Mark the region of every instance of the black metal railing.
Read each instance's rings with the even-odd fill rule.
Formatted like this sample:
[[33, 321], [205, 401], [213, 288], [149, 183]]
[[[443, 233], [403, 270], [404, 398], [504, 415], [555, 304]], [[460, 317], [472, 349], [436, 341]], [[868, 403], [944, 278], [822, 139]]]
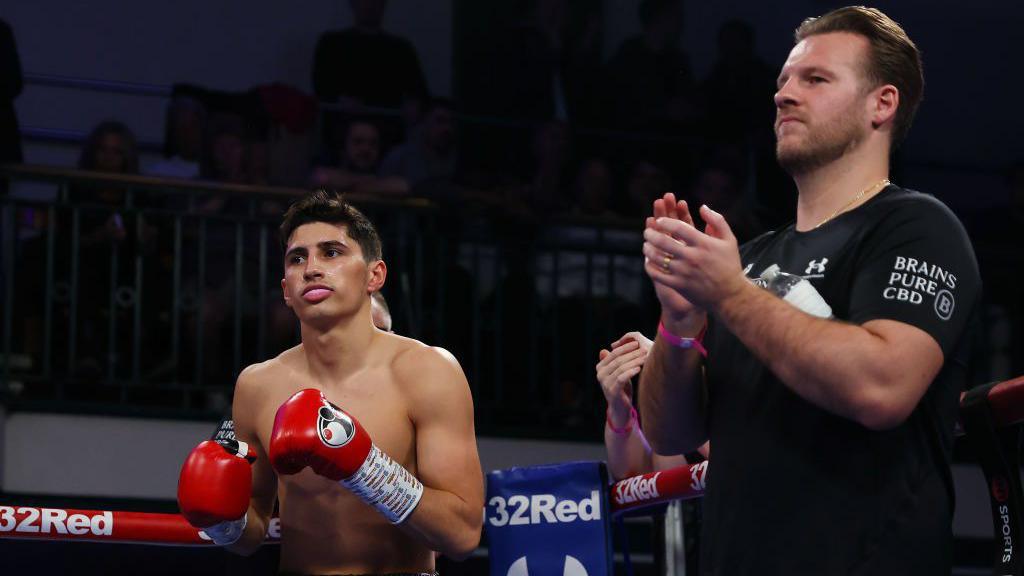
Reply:
[[[8, 400], [27, 403], [36, 400], [119, 409], [151, 407], [188, 416], [225, 410], [236, 375], [246, 365], [266, 358], [297, 342], [296, 322], [280, 302], [277, 228], [285, 206], [305, 190], [218, 184], [137, 176], [110, 175], [41, 166], [7, 166], [0, 172], [15, 191], [31, 183], [33, 193], [2, 197], [2, 330], [0, 382]], [[421, 199], [388, 200], [351, 196], [381, 230], [390, 277], [385, 289], [399, 333], [450, 349], [461, 361], [473, 388], [481, 430], [499, 433], [556, 436], [592, 436], [603, 414], [603, 401], [592, 373], [597, 350], [630, 329], [643, 329], [652, 323], [652, 295], [643, 280], [639, 224], [608, 219], [546, 218], [465, 209], [458, 202], [441, 207]]]

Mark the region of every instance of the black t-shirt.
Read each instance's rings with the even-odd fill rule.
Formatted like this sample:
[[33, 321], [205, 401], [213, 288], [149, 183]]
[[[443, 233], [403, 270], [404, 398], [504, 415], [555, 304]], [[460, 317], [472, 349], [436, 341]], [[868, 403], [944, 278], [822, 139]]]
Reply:
[[966, 232], [950, 210], [931, 196], [890, 186], [864, 204], [814, 230], [798, 233], [792, 226], [763, 235], [740, 248], [746, 275], [753, 279], [773, 265], [808, 280], [831, 308], [835, 320], [859, 324], [875, 319], [891, 319], [912, 325], [932, 335], [944, 354], [943, 368], [909, 418], [894, 429], [876, 432], [810, 404], [790, 390], [726, 329], [712, 320], [706, 339], [708, 351], [709, 431], [714, 457], [709, 472], [702, 539], [702, 573], [720, 575], [864, 574], [868, 575], [949, 574], [953, 496], [950, 461], [959, 394], [966, 386], [970, 328], [975, 324], [980, 294], [978, 270]]

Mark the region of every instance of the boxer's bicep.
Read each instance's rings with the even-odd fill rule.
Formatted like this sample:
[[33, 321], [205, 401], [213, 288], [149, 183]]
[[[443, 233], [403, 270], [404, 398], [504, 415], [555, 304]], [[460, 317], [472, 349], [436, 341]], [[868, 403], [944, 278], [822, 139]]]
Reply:
[[429, 353], [422, 354], [415, 384], [412, 388], [411, 415], [416, 431], [417, 476], [426, 487], [452, 493], [478, 511], [483, 506], [483, 482], [475, 435], [473, 402], [468, 383], [456, 360], [448, 353], [432, 348]]
[[258, 377], [253, 374], [250, 368], [240, 374], [236, 384], [232, 409], [236, 438], [248, 443], [257, 455], [252, 465], [252, 481], [251, 507], [265, 523], [269, 520], [276, 502], [277, 490], [277, 477], [270, 464], [265, 448], [259, 438], [256, 417], [259, 413], [260, 394]]

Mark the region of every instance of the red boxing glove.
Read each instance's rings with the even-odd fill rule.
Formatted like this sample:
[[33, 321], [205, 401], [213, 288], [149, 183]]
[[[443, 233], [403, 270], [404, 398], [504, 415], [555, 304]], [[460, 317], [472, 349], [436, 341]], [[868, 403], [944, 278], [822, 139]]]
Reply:
[[372, 441], [360, 424], [352, 417], [326, 400], [319, 390], [305, 389], [295, 394], [278, 408], [270, 441], [269, 456], [272, 466], [279, 474], [288, 475], [297, 473], [308, 466], [319, 475], [338, 481], [352, 476], [365, 461], [372, 448]]
[[338, 481], [369, 504], [375, 507], [393, 523], [400, 523], [409, 515], [418, 503], [423, 491], [422, 484], [409, 472], [374, 445], [369, 436], [356, 419], [327, 400], [320, 390], [304, 389], [293, 395], [277, 411], [269, 447], [269, 458], [274, 469], [281, 475], [295, 474], [308, 466], [319, 475]]
[[199, 444], [188, 456], [180, 473], [177, 497], [183, 515], [191, 525], [200, 528], [207, 528], [222, 522], [238, 520], [246, 515], [250, 502], [252, 481], [251, 464], [255, 459], [255, 454], [245, 442], [230, 440], [211, 441], [207, 440]]

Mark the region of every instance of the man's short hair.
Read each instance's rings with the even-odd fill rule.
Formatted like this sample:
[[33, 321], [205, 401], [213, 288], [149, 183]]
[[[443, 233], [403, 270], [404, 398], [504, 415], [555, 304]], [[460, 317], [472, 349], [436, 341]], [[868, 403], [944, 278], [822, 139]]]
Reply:
[[894, 147], [906, 137], [923, 96], [924, 82], [920, 52], [899, 24], [877, 9], [860, 6], [850, 6], [831, 11], [824, 15], [807, 19], [795, 30], [795, 39], [797, 43], [810, 36], [836, 32], [845, 32], [860, 35], [869, 41], [869, 53], [865, 67], [865, 75], [872, 88], [885, 84], [891, 84], [898, 89], [900, 101], [894, 120], [892, 142]]
[[331, 190], [321, 188], [310, 193], [293, 203], [286, 212], [279, 229], [282, 251], [286, 251], [289, 238], [298, 227], [308, 223], [321, 222], [346, 226], [347, 235], [359, 244], [366, 263], [382, 259], [382, 244], [378, 233], [371, 221], [360, 211], [344, 200], [343, 196]]

